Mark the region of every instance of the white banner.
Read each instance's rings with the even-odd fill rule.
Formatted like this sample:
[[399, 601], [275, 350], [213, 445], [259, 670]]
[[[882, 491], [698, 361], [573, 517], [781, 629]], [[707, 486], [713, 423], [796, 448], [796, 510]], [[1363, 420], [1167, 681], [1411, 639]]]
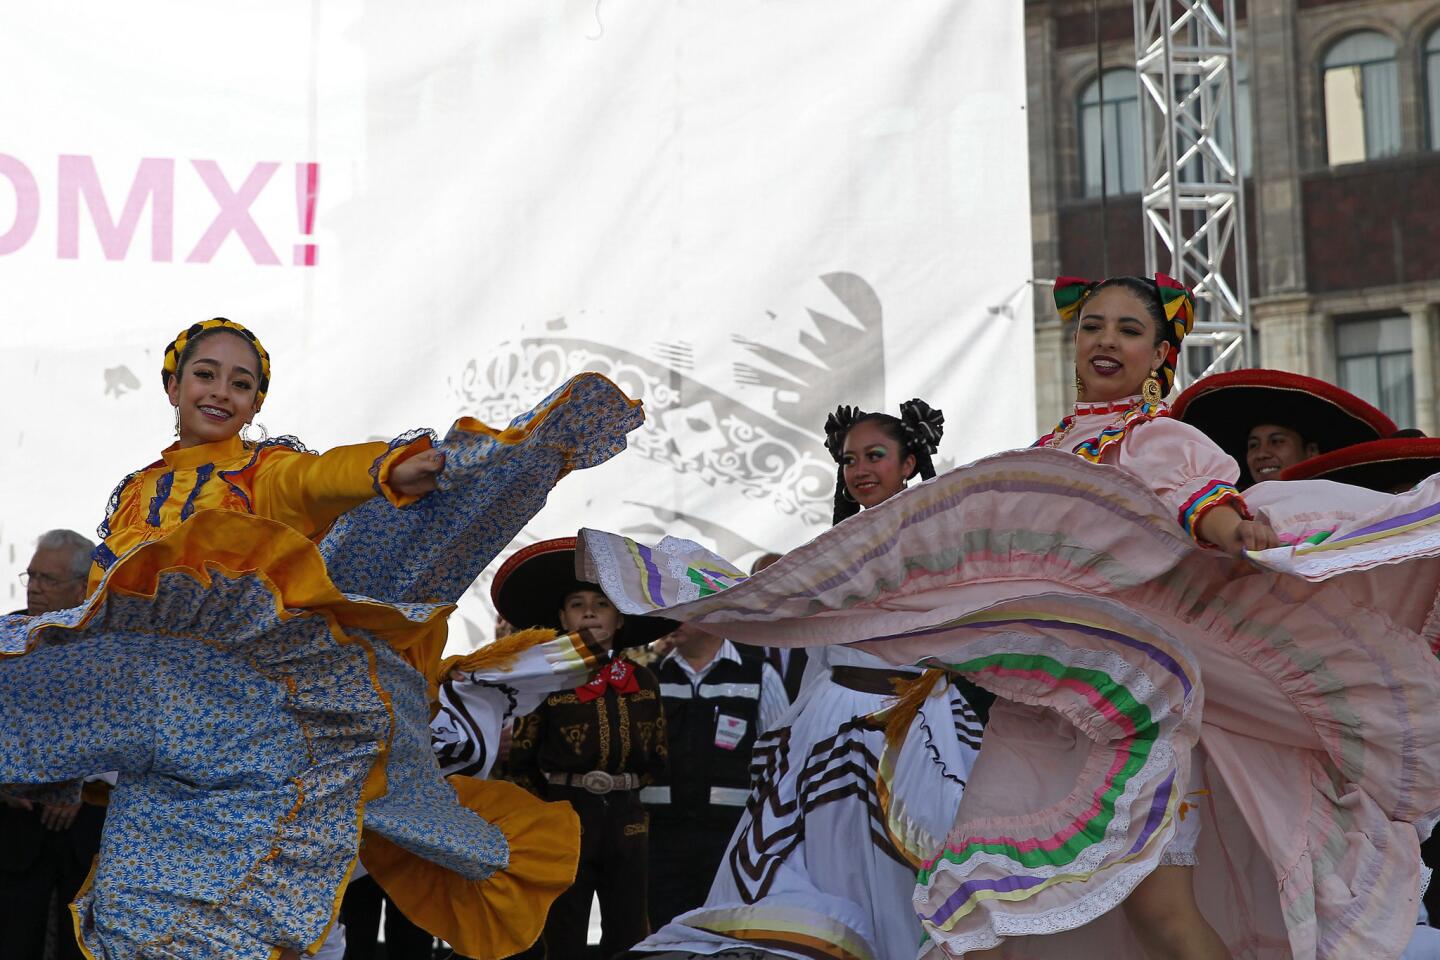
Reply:
[[[628, 0], [525, 2], [100, 3], [88, 1], [8, 9], [0, 46], [6, 108], [0, 135], [0, 598], [9, 610], [25, 605], [18, 579], [42, 530], [66, 526], [91, 535], [111, 487], [173, 439], [159, 375], [163, 347], [185, 324], [222, 314], [254, 328], [273, 355], [273, 385], [259, 422], [317, 448], [448, 423], [462, 413], [500, 424], [580, 369], [601, 370], [644, 399], [650, 420], [617, 461], [566, 479], [520, 543], [593, 524], [640, 537], [691, 536], [739, 562], [794, 547], [828, 525], [835, 470], [821, 443], [824, 417], [840, 401], [887, 411], [916, 395], [947, 412], [942, 467], [1031, 440], [1034, 426], [1022, 3], [909, 0], [903, 4], [850, 0]], [[483, 580], [462, 605], [450, 646], [466, 650], [490, 635]]]

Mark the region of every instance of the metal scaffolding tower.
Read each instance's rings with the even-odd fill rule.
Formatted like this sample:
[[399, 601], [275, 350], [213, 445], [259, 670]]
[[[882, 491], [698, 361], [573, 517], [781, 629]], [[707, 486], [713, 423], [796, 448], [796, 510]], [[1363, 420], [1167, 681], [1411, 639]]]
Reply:
[[1134, 0], [1144, 186], [1142, 198], [1148, 271], [1166, 272], [1195, 290], [1197, 311], [1195, 330], [1185, 341], [1177, 382], [1182, 387], [1203, 375], [1252, 365], [1254, 338], [1250, 316], [1243, 177], [1237, 158], [1237, 51], [1234, 4], [1225, 0]]

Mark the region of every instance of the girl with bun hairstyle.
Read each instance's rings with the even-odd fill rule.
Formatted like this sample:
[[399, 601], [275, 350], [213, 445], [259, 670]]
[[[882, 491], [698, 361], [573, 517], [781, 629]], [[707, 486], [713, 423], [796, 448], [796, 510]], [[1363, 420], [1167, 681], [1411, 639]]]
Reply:
[[[911, 957], [923, 934], [910, 904], [915, 870], [937, 850], [953, 819], [980, 740], [982, 725], [965, 697], [938, 672], [894, 665], [858, 649], [836, 647], [813, 651], [800, 694], [780, 723], [758, 739], [753, 750], [751, 795], [705, 905], [676, 918], [637, 947], [637, 952], [684, 957], [747, 947], [746, 955], [804, 960], [814, 956]], [[910, 480], [934, 478], [933, 456], [943, 433], [944, 415], [917, 398], [901, 405], [898, 416], [841, 405], [826, 421], [825, 445], [837, 464], [834, 519], [838, 533], [860, 516], [904, 492]]]

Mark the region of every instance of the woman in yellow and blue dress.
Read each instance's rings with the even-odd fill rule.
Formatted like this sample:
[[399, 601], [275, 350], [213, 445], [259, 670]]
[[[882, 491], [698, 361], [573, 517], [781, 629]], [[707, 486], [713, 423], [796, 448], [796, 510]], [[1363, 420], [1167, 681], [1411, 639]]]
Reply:
[[[73, 908], [77, 938], [89, 955], [106, 960], [153, 957], [273, 960], [319, 949], [328, 937], [344, 886], [359, 863], [418, 921], [471, 957], [505, 956], [534, 942], [552, 899], [573, 879], [578, 834], [573, 814], [502, 783], [443, 777], [431, 751], [430, 717], [449, 612], [467, 585], [543, 504], [550, 488], [565, 474], [609, 459], [644, 418], [639, 406], [601, 376], [578, 376], [502, 431], [462, 418], [441, 442], [427, 431], [314, 455], [290, 437], [251, 443], [241, 433], [263, 404], [270, 382], [270, 357], [251, 331], [227, 319], [189, 326], [167, 349], [162, 374], [180, 437], [155, 463], [126, 477], [113, 494], [85, 604], [41, 617], [0, 617], [0, 784], [55, 785], [105, 770], [119, 770], [97, 866]], [[576, 641], [535, 636], [532, 643], [571, 643], [577, 664], [594, 658]]]

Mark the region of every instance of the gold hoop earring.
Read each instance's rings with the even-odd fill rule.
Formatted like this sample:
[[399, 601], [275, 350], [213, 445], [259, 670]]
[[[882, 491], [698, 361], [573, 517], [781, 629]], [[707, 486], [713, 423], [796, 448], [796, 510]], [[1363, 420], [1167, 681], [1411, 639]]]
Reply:
[[1144, 403], [1152, 405], [1160, 403], [1163, 398], [1161, 385], [1156, 376], [1156, 372], [1152, 371], [1142, 384], [1141, 396]]

